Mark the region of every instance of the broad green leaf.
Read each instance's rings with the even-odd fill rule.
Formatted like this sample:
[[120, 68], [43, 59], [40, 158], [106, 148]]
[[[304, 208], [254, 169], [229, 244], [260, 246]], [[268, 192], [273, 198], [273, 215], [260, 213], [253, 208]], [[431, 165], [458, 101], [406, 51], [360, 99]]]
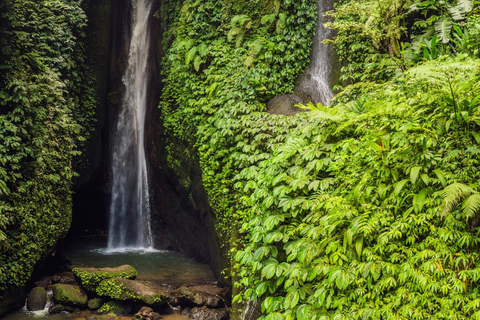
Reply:
[[410, 172], [410, 179], [412, 183], [412, 185], [415, 185], [419, 175], [419, 173], [422, 168], [417, 166], [418, 167], [413, 167]]

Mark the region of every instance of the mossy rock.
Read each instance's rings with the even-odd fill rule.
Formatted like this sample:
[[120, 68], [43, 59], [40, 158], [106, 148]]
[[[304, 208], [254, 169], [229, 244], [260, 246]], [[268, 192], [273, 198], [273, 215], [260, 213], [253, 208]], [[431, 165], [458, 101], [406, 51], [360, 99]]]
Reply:
[[97, 288], [97, 295], [104, 297], [108, 297], [115, 300], [126, 301], [140, 301], [147, 305], [154, 306], [159, 306], [164, 304], [170, 300], [170, 292], [165, 287], [146, 281], [137, 281], [120, 278], [116, 278], [112, 279], [108, 279], [101, 282]]
[[198, 286], [187, 287], [183, 286], [176, 290], [178, 297], [183, 305], [198, 306], [205, 306], [215, 308], [219, 308], [224, 306], [224, 301], [226, 300], [227, 288], [220, 288], [214, 285], [200, 285]]
[[86, 290], [90, 292], [95, 292], [97, 287], [101, 281], [114, 278], [135, 279], [137, 275], [137, 270], [133, 267], [129, 265], [122, 265], [122, 266], [111, 268], [110, 267], [104, 268], [73, 268], [73, 272], [79, 281], [82, 287]]
[[55, 284], [52, 286], [53, 292], [53, 297], [54, 301], [60, 304], [67, 306], [82, 307], [86, 307], [88, 299], [87, 293], [78, 286], [66, 284]]
[[104, 303], [103, 299], [98, 297], [96, 298], [89, 299], [87, 305], [88, 309], [94, 311], [99, 309]]
[[113, 300], [104, 304], [97, 312], [100, 314], [108, 314], [112, 313], [118, 316], [126, 315], [130, 313], [132, 310], [132, 304], [128, 302], [126, 302]]

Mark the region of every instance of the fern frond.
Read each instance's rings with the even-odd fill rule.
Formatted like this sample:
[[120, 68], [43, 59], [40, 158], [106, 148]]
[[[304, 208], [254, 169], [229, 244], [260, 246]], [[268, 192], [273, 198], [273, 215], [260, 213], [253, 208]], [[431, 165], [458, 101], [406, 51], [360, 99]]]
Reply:
[[466, 198], [474, 194], [479, 194], [470, 187], [461, 183], [455, 183], [448, 186], [443, 190], [442, 195], [444, 199], [441, 206], [442, 215], [444, 216], [452, 212], [455, 207], [459, 204], [461, 200]]
[[440, 18], [435, 24], [435, 29], [438, 36], [442, 41], [444, 43], [448, 43], [450, 40], [450, 35], [453, 24], [451, 19], [450, 18], [445, 16], [445, 17]]
[[473, 1], [469, 0], [459, 0], [457, 1], [457, 5], [456, 7], [465, 14], [471, 12], [471, 11], [473, 7]]
[[480, 213], [480, 195], [479, 193], [475, 193], [466, 198], [462, 205], [462, 210], [465, 217], [465, 218], [469, 219], [476, 215], [476, 214]]

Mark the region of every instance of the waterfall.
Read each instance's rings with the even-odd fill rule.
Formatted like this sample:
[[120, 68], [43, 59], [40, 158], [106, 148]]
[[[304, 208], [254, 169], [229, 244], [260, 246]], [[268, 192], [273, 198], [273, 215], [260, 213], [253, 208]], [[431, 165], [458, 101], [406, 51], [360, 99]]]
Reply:
[[324, 24], [326, 20], [323, 16], [325, 12], [333, 10], [334, 6], [334, 0], [317, 0], [317, 6], [318, 14], [316, 30], [311, 54], [310, 63], [305, 73], [301, 78], [295, 90], [298, 95], [302, 97], [309, 97], [303, 100], [309, 100], [315, 103], [321, 102], [324, 106], [329, 104], [334, 95], [331, 88], [335, 81], [338, 72], [336, 63], [337, 61], [335, 52], [331, 44], [323, 44], [323, 40], [331, 39], [334, 35], [334, 31], [325, 27]]
[[131, 21], [131, 37], [129, 46], [128, 63], [122, 80], [125, 87], [125, 93], [123, 97], [113, 140], [112, 175], [112, 194], [109, 218], [108, 249], [116, 249], [127, 248], [138, 249], [147, 248], [153, 245], [150, 222], [149, 185], [144, 143], [145, 129], [145, 117], [147, 106], [147, 100], [148, 82], [150, 78], [148, 62], [150, 50], [149, 23], [152, 6], [152, 0], [132, 0]]

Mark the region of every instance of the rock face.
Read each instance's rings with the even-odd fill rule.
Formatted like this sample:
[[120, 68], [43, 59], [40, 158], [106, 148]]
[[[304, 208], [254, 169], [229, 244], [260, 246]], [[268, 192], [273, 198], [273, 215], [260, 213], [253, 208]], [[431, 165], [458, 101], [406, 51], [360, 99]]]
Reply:
[[167, 288], [147, 281], [136, 281], [120, 278], [106, 279], [100, 283], [97, 289], [97, 295], [104, 297], [108, 297], [115, 300], [126, 301], [140, 301], [149, 306], [160, 306], [166, 304], [170, 299], [170, 293]]
[[176, 290], [180, 304], [184, 305], [205, 306], [215, 308], [219, 308], [224, 306], [225, 297], [228, 289], [224, 288], [220, 288], [216, 286], [212, 285], [202, 285], [204, 286], [182, 287]]
[[295, 94], [286, 94], [275, 97], [269, 100], [267, 104], [267, 112], [271, 114], [284, 115], [289, 116], [294, 115], [300, 112], [305, 112], [305, 110], [295, 107], [295, 105], [303, 103], [303, 100]]
[[86, 307], [88, 299], [87, 293], [79, 287], [74, 285], [64, 284], [55, 284], [52, 286], [53, 292], [53, 298], [56, 303], [62, 305], [74, 307]]
[[203, 308], [196, 307], [191, 310], [190, 318], [192, 319], [201, 320], [225, 320], [229, 319], [229, 315], [227, 310], [225, 309], [210, 309], [206, 307], [201, 307]]
[[43, 310], [45, 307], [47, 300], [47, 295], [46, 290], [42, 287], [34, 287], [30, 292], [27, 299], [27, 309], [30, 311], [34, 311]]
[[135, 279], [137, 275], [137, 270], [133, 267], [129, 265], [122, 265], [122, 266], [111, 268], [75, 268], [72, 270], [75, 275], [78, 279], [82, 287], [86, 290], [90, 292], [95, 292], [98, 286], [103, 280], [115, 278]]

